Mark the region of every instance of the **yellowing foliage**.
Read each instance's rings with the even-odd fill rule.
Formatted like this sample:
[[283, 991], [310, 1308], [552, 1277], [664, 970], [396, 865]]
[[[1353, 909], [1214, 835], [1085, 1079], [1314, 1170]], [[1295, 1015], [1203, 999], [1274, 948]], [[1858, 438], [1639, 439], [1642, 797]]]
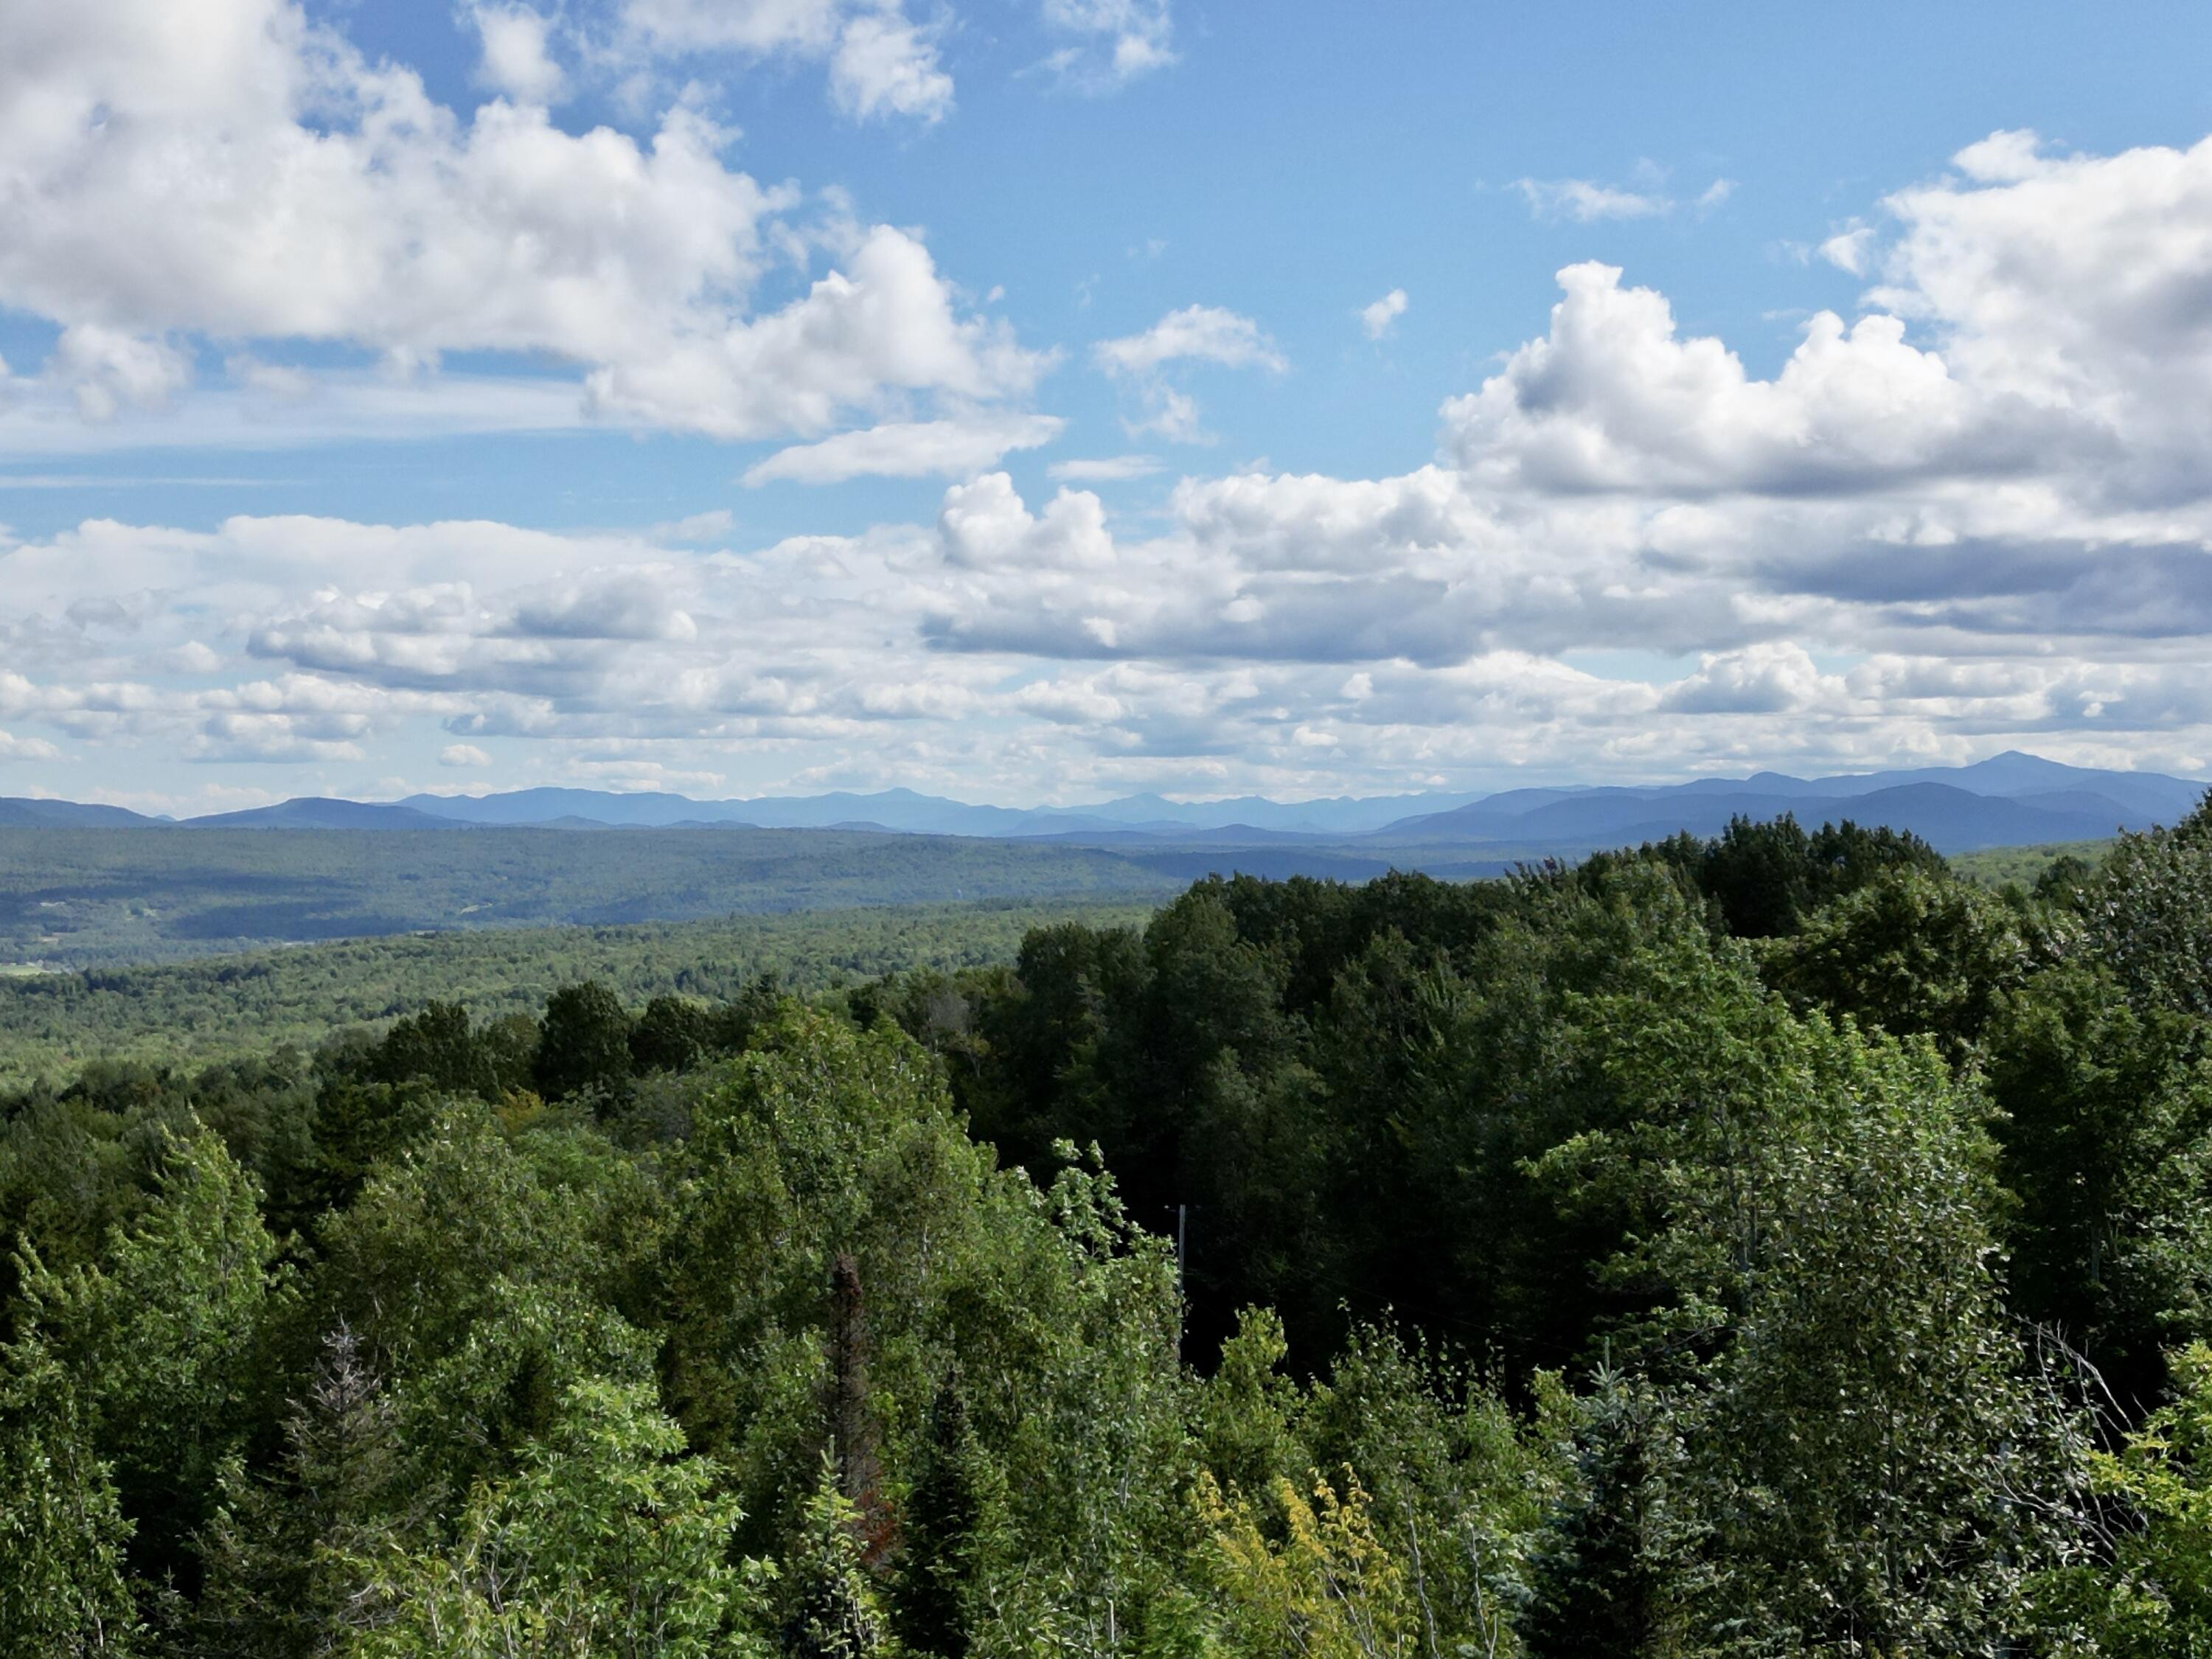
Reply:
[[1272, 1507], [1281, 1516], [1279, 1541], [1259, 1504], [1233, 1488], [1225, 1494], [1209, 1474], [1201, 1474], [1194, 1498], [1213, 1547], [1227, 1650], [1256, 1656], [1301, 1656], [1303, 1659], [1395, 1659], [1422, 1651], [1418, 1588], [1376, 1534], [1368, 1496], [1347, 1466], [1342, 1494], [1316, 1473], [1310, 1501], [1285, 1477], [1271, 1482]]

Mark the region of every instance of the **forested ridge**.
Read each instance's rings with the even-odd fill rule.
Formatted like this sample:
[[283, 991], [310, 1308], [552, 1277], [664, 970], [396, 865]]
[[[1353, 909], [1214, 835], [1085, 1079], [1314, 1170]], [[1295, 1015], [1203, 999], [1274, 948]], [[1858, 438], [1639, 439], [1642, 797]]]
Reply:
[[842, 830], [771, 830], [742, 827], [566, 830], [545, 827], [436, 830], [0, 828], [0, 966], [100, 969], [236, 952], [255, 947], [404, 934], [420, 930], [484, 932], [563, 926], [611, 927], [895, 904], [1164, 899], [1180, 884], [1159, 872], [1102, 849], [938, 836], [901, 836]]
[[536, 1016], [554, 988], [589, 978], [640, 1006], [659, 994], [726, 1001], [764, 972], [805, 994], [918, 966], [951, 969], [1011, 961], [1030, 928], [1063, 920], [1141, 922], [1151, 905], [1071, 900], [881, 906], [611, 927], [458, 930], [352, 939], [176, 962], [108, 963], [73, 970], [0, 976], [0, 1089], [94, 1060], [138, 1061], [179, 1069], [265, 1054], [286, 1043], [311, 1048], [352, 1025], [380, 1025], [435, 1001], [465, 1003], [479, 1021], [521, 1012]]
[[21, 1654], [991, 1656], [2189, 1655], [2212, 1649], [2212, 810], [1993, 892], [1905, 835], [1780, 820], [1480, 883], [1206, 880], [1138, 927], [1064, 920], [1030, 930], [1011, 965], [921, 969], [800, 996], [764, 975], [709, 1000], [567, 984], [535, 1014], [437, 1002], [389, 1026], [202, 1067], [94, 1063], [0, 1098], [0, 1647]]

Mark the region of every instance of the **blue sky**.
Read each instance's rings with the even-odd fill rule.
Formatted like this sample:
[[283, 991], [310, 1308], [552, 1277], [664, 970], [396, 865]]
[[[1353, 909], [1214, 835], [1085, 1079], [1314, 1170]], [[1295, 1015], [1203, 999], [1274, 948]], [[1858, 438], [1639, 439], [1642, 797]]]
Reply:
[[1968, 760], [2009, 746], [2118, 766], [2211, 767], [2212, 526], [2212, 17], [2201, 8], [1277, 5], [1146, 0], [595, 0], [590, 4], [106, 0], [0, 27], [0, 787], [183, 811], [289, 795], [586, 783], [720, 795], [895, 784], [1016, 804], [1126, 793], [1321, 794]]

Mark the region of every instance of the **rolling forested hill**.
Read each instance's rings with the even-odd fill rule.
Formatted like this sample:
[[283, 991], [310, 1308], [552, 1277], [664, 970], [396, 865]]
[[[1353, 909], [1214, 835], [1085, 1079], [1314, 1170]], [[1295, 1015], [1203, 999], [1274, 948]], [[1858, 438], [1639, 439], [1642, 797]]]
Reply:
[[1107, 851], [967, 839], [734, 828], [608, 830], [580, 835], [545, 829], [455, 830], [171, 830], [74, 828], [0, 829], [0, 963], [65, 966], [156, 961], [248, 947], [430, 930], [635, 923], [871, 905], [1090, 897], [1166, 896], [1181, 883]]

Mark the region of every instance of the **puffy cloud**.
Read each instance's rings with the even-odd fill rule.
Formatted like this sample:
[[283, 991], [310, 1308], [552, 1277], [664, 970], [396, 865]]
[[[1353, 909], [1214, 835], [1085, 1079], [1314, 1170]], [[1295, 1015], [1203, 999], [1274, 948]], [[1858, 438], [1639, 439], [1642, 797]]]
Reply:
[[1392, 330], [1397, 319], [1405, 313], [1408, 306], [1407, 295], [1403, 289], [1394, 289], [1381, 298], [1361, 308], [1358, 314], [1363, 330], [1369, 340], [1379, 340]]
[[438, 753], [439, 764], [450, 768], [484, 769], [492, 764], [491, 757], [483, 749], [473, 744], [458, 743], [443, 746]]
[[2158, 503], [2203, 494], [2208, 484], [2206, 436], [2212, 434], [2212, 138], [2185, 150], [2151, 146], [2110, 156], [2048, 157], [2031, 133], [1998, 133], [1954, 158], [1966, 179], [1946, 178], [1894, 193], [1883, 204], [1899, 230], [1882, 264], [1873, 301], [1936, 331], [1955, 372], [1992, 397], [2006, 396], [2048, 417], [2065, 435], [2049, 446], [2051, 459], [2099, 477], [2106, 493]]
[[845, 22], [831, 63], [831, 86], [839, 108], [860, 119], [898, 114], [934, 122], [951, 110], [954, 91], [951, 78], [939, 67], [934, 45], [920, 28], [895, 10], [858, 13]]
[[1479, 392], [1449, 402], [1444, 415], [1461, 464], [1483, 478], [1541, 489], [1681, 491], [1857, 489], [1949, 470], [1999, 471], [2026, 466], [2030, 455], [1989, 418], [1985, 405], [1953, 378], [1943, 356], [1908, 344], [1899, 317], [1873, 313], [1848, 326], [1832, 311], [1815, 313], [1781, 374], [1772, 381], [1751, 379], [1735, 354], [1713, 337], [1680, 338], [1667, 300], [1653, 289], [1622, 287], [1619, 268], [1588, 262], [1559, 273], [1566, 296], [1553, 308], [1549, 336], [1522, 346]]
[[1091, 679], [1040, 680], [1021, 688], [1014, 700], [1025, 711], [1048, 720], [1065, 724], [1102, 725], [1119, 719], [1125, 712], [1126, 704]]
[[18, 738], [3, 730], [0, 730], [0, 762], [24, 760], [48, 761], [58, 758], [58, 752], [52, 744], [41, 739]]
[[846, 412], [875, 407], [890, 391], [941, 392], [974, 401], [1027, 391], [1050, 360], [1018, 347], [1006, 328], [957, 314], [925, 247], [903, 232], [880, 227], [866, 234], [848, 260], [849, 272], [835, 270], [814, 284], [807, 296], [763, 319], [687, 337], [652, 358], [596, 368], [586, 382], [592, 407], [617, 417], [684, 427], [732, 439], [824, 430]]
[[[737, 777], [753, 788], [901, 781], [971, 796], [1078, 798], [1127, 786], [1326, 793], [1486, 781], [1514, 767], [1604, 778], [1965, 759], [2002, 747], [2197, 770], [2212, 754], [2212, 689], [2201, 667], [2212, 616], [2212, 491], [2203, 441], [2212, 367], [2212, 161], [2203, 149], [2073, 158], [2013, 134], [1961, 154], [1949, 174], [1889, 198], [1851, 253], [1876, 283], [1853, 314], [1817, 313], [1777, 371], [1755, 375], [1722, 339], [1685, 336], [1664, 296], [1602, 264], [1570, 266], [1551, 320], [1446, 410], [1437, 459], [1382, 478], [1255, 471], [1182, 479], [1121, 518], [1082, 486], [1155, 471], [1145, 455], [1060, 462], [1058, 492], [1028, 499], [999, 471], [952, 483], [934, 521], [756, 545], [723, 514], [634, 534], [550, 535], [488, 522], [392, 526], [280, 517], [233, 520], [208, 532], [91, 520], [60, 535], [0, 542], [0, 717], [16, 741], [342, 766], [413, 735], [415, 755], [507, 738], [549, 776]], [[783, 418], [814, 436], [854, 410], [873, 423], [771, 456], [765, 477], [975, 471], [1054, 422], [999, 409], [1042, 365], [949, 301], [921, 245], [899, 233], [853, 231], [831, 282], [763, 319], [733, 311], [684, 336], [684, 374], [644, 380], [609, 361], [605, 390], [754, 431], [751, 381], [776, 380]], [[1196, 416], [1172, 375], [1194, 362], [1273, 368], [1281, 354], [1249, 318], [1194, 307], [1100, 349], [1096, 361], [1170, 424]], [[34, 410], [72, 395], [43, 375], [20, 398]]]
[[[0, 198], [9, 202], [9, 234], [0, 241], [0, 301], [64, 325], [51, 374], [70, 382], [94, 416], [173, 398], [189, 371], [170, 336], [344, 342], [416, 364], [460, 349], [548, 354], [587, 368], [593, 407], [617, 418], [739, 436], [823, 430], [842, 415], [915, 393], [988, 398], [1026, 386], [1040, 365], [1000, 327], [962, 314], [920, 243], [889, 228], [833, 233], [848, 258], [783, 310], [756, 310], [762, 280], [802, 243], [781, 222], [799, 199], [723, 165], [724, 134], [684, 105], [671, 109], [646, 143], [605, 127], [574, 134], [555, 125], [541, 103], [495, 99], [465, 118], [431, 100], [412, 71], [369, 59], [289, 0], [208, 0], [191, 8], [125, 0], [94, 12], [16, 8], [0, 16]], [[935, 82], [900, 70], [896, 14], [869, 6], [837, 23], [856, 26], [836, 82], [856, 111], [927, 106]], [[490, 71], [550, 85], [519, 46], [536, 15], [510, 7], [481, 11]]]
[[521, 102], [544, 106], [557, 101], [564, 88], [565, 75], [549, 51], [549, 19], [524, 5], [479, 4], [469, 14], [481, 37], [482, 59], [477, 75], [481, 82]]
[[179, 676], [204, 677], [213, 675], [223, 668], [226, 659], [222, 655], [197, 640], [189, 640], [155, 658], [152, 664], [159, 669]]
[[1087, 492], [1062, 489], [1038, 516], [1031, 516], [1005, 472], [995, 472], [947, 490], [938, 524], [948, 561], [956, 567], [1077, 569], [1102, 568], [1111, 561], [1114, 552], [1099, 498]]
[[[1440, 465], [1386, 480], [1255, 473], [1182, 482], [1152, 534], [1121, 535], [1097, 495], [1067, 489], [1033, 508], [999, 472], [947, 489], [936, 530], [795, 539], [750, 551], [675, 554], [659, 537], [555, 536], [487, 523], [385, 527], [308, 519], [235, 520], [206, 533], [97, 523], [0, 553], [0, 574], [21, 607], [0, 643], [0, 719], [85, 744], [152, 744], [191, 757], [337, 765], [425, 722], [461, 744], [507, 736], [552, 754], [701, 770], [716, 756], [860, 755], [910, 781], [1030, 799], [1043, 780], [1156, 783], [1170, 775], [1268, 789], [1393, 787], [1515, 763], [1633, 776], [1695, 765], [1877, 763], [1904, 750], [1958, 759], [2009, 741], [2083, 755], [2152, 734], [2179, 754], [2212, 731], [2212, 698], [2197, 666], [2202, 623], [2156, 601], [2191, 580], [2175, 544], [2149, 539], [2092, 556], [2055, 545], [2033, 558], [1973, 556], [2008, 522], [2049, 524], [2036, 502], [1932, 504], [1911, 522], [1888, 499], [1721, 501], [1504, 492]], [[187, 640], [211, 640], [207, 686], [164, 687], [135, 677]], [[1623, 678], [1568, 665], [1576, 653], [1627, 650], [1692, 665]], [[1817, 669], [1817, 651], [1877, 652], [1848, 670]], [[1954, 552], [1978, 577], [1944, 574]]]
[[2212, 139], [2185, 150], [2151, 147], [2106, 157], [2051, 155], [2031, 133], [1996, 133], [1954, 157], [1957, 172], [1892, 194], [1882, 204], [1887, 227], [1854, 222], [1822, 244], [1823, 257], [1849, 271], [1880, 277], [1855, 322], [1820, 312], [1778, 377], [1758, 380], [1719, 340], [1680, 337], [1664, 298], [1595, 263], [1568, 268], [1548, 336], [1522, 346], [1497, 376], [1445, 410], [1455, 453], [1478, 476], [1541, 490], [1895, 494], [1923, 512], [1928, 488], [1972, 484], [1985, 513], [2020, 479], [2045, 479], [2054, 493], [2040, 505], [2063, 522], [2179, 511], [2212, 493]]
[[743, 479], [752, 486], [780, 479], [811, 483], [836, 483], [866, 475], [902, 477], [969, 476], [994, 465], [1010, 451], [1038, 447], [1056, 439], [1066, 423], [1056, 416], [1028, 414], [973, 420], [944, 419], [932, 422], [893, 423], [844, 434], [813, 444], [785, 448], [749, 469]]
[[1821, 676], [1806, 651], [1790, 641], [1770, 641], [1731, 653], [1703, 654], [1697, 672], [1668, 687], [1658, 705], [1664, 710], [1678, 713], [1783, 714], [1838, 702], [1842, 682]]
[[1983, 183], [2011, 183], [2041, 176], [2054, 170], [2055, 164], [2043, 155], [2041, 141], [2032, 130], [1999, 131], [1958, 152], [1953, 161], [1969, 178]]
[[191, 380], [191, 364], [183, 354], [160, 340], [142, 338], [95, 324], [80, 323], [64, 329], [46, 367], [47, 375], [70, 389], [80, 413], [88, 421], [107, 421], [124, 409], [164, 410]]

